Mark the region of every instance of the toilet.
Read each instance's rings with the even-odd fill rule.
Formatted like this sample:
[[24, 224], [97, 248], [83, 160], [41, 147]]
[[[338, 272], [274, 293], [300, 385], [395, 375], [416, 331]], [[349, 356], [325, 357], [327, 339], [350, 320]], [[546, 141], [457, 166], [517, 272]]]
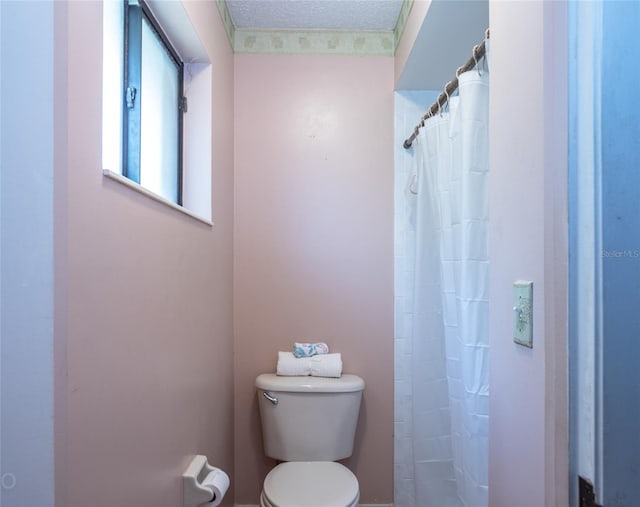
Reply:
[[347, 468], [336, 461], [351, 456], [359, 413], [360, 403], [365, 384], [361, 378], [355, 375], [345, 374], [338, 378], [329, 378], [306, 376], [292, 377], [262, 374], [255, 379], [257, 391], [265, 455], [282, 462], [271, 470], [265, 478], [260, 499], [260, 507], [357, 507], [359, 499], [359, 486], [356, 476]]

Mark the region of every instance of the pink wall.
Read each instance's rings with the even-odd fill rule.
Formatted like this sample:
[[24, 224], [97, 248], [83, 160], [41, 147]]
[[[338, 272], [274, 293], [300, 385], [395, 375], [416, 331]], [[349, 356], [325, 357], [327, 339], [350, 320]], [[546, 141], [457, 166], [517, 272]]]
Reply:
[[[490, 281], [491, 307], [490, 331], [491, 337], [490, 460], [490, 505], [497, 507], [552, 505], [568, 505], [567, 470], [567, 289], [567, 126], [566, 5], [559, 2], [495, 2], [491, 2], [490, 162], [491, 166], [490, 239], [491, 274]], [[519, 278], [534, 281], [533, 349], [524, 348], [513, 343], [512, 283]], [[522, 57], [528, 55], [524, 67]]]
[[[69, 166], [56, 183], [56, 227], [57, 270], [69, 278], [56, 285], [56, 309], [65, 314], [57, 323], [56, 335], [67, 334], [66, 355], [58, 344], [56, 355], [57, 380], [66, 361], [67, 379], [56, 386], [56, 488], [60, 507], [175, 506], [181, 502], [180, 475], [193, 453], [204, 453], [243, 483], [236, 493], [237, 504], [256, 504], [262, 479], [273, 463], [263, 457], [253, 380], [258, 373], [274, 370], [277, 350], [287, 350], [295, 339], [324, 340], [344, 355], [345, 370], [361, 375], [367, 383], [354, 456], [346, 462], [360, 478], [363, 504], [392, 502], [393, 338], [393, 64], [393, 58], [245, 56], [232, 56], [213, 3], [191, 2], [186, 6], [214, 62], [213, 180], [214, 228], [207, 227], [102, 177], [100, 170], [101, 62], [101, 4], [72, 1], [64, 12], [69, 30], [55, 42], [68, 44], [68, 74], [55, 78], [67, 91], [67, 151], [55, 155]], [[524, 497], [534, 505], [565, 504], [566, 446], [565, 264], [566, 230], [562, 97], [561, 6], [535, 2], [492, 2], [491, 15], [492, 40], [491, 133], [492, 194], [491, 225], [492, 270], [492, 331], [490, 487], [491, 505], [519, 505]], [[511, 340], [511, 283], [521, 277], [535, 281], [534, 350], [519, 348]], [[524, 53], [530, 54], [526, 73], [514, 73]]]
[[275, 371], [277, 350], [290, 350], [293, 340], [327, 341], [332, 350], [342, 352], [345, 371], [360, 375], [367, 381], [354, 455], [345, 463], [359, 476], [362, 503], [392, 503], [393, 367], [393, 58], [301, 56], [235, 56], [235, 121], [234, 350], [236, 475], [243, 478], [242, 490], [237, 490], [236, 503], [257, 504], [263, 478], [274, 463], [263, 457], [254, 381], [258, 373]]
[[186, 7], [214, 63], [213, 177], [214, 227], [209, 227], [102, 176], [101, 169], [101, 112], [102, 6], [100, 2], [72, 2], [68, 4], [68, 185], [58, 196], [68, 200], [57, 208], [65, 213], [69, 237], [58, 251], [65, 255], [68, 274], [66, 310], [67, 326], [66, 443], [65, 471], [57, 471], [59, 490], [67, 489], [63, 507], [174, 507], [182, 503], [181, 475], [194, 453], [207, 454], [212, 462], [233, 473], [232, 283], [233, 185], [233, 58], [214, 3], [192, 2]]

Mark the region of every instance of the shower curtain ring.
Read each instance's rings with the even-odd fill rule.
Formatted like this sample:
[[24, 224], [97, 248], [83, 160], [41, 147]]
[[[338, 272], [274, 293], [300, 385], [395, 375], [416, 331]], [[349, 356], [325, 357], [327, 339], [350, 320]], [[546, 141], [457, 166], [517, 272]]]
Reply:
[[418, 195], [418, 191], [416, 190], [417, 182], [418, 184], [417, 179], [418, 179], [417, 174], [413, 174], [412, 173], [411, 178], [409, 185], [409, 189], [410, 193], [414, 195]]
[[448, 82], [444, 89], [444, 93], [446, 97], [446, 101], [445, 103], [450, 112], [450, 96], [447, 88], [448, 88], [449, 84]]
[[474, 67], [475, 67], [477, 71], [479, 76], [482, 76], [482, 73], [479, 64], [477, 53], [480, 49], [480, 45], [475, 45], [473, 48], [473, 53]]

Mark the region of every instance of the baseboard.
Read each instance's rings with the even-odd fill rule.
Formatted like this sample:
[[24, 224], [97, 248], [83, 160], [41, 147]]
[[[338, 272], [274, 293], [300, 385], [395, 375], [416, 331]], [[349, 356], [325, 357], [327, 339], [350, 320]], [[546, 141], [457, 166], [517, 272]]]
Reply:
[[[360, 504], [359, 507], [394, 507], [393, 504]], [[249, 505], [243, 504], [234, 504], [234, 507], [259, 507], [258, 505], [248, 504]]]

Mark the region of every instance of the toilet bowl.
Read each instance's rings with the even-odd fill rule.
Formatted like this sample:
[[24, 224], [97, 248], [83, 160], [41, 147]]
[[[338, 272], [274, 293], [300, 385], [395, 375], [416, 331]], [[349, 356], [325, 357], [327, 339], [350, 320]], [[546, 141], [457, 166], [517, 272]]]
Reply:
[[337, 462], [286, 462], [278, 465], [270, 471], [264, 481], [264, 488], [261, 495], [260, 502], [261, 507], [357, 507], [359, 499], [359, 486], [356, 476], [348, 469]]
[[337, 462], [352, 455], [355, 435], [364, 383], [360, 377], [350, 374], [344, 374], [339, 378], [307, 377], [283, 377], [272, 374], [262, 374], [257, 377], [256, 383], [265, 455], [281, 462], [271, 470], [265, 478], [260, 500], [261, 507], [357, 507], [359, 499], [359, 486], [357, 478], [348, 468]]

